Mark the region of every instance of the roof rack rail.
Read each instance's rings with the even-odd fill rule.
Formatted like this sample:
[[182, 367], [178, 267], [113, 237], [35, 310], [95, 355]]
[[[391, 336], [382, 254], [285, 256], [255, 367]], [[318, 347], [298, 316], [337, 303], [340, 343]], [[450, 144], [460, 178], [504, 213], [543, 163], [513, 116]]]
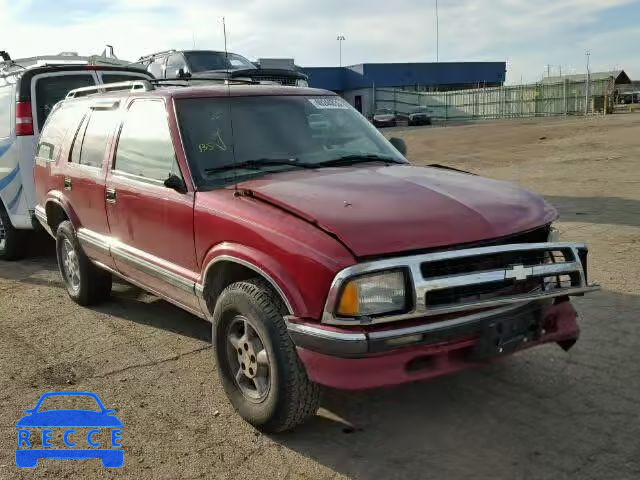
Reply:
[[153, 53], [141, 56], [138, 61], [139, 62], [145, 60], [151, 59], [159, 55], [167, 54], [176, 52], [176, 49], [168, 49], [170, 50], [166, 50]]
[[65, 98], [68, 99], [91, 95], [97, 93], [103, 93], [115, 91], [150, 91], [156, 89], [148, 80], [136, 80], [134, 81], [128, 81], [104, 84], [79, 88], [69, 91]]
[[[225, 84], [241, 84], [256, 85], [260, 84], [260, 81], [248, 79], [216, 77], [185, 77], [181, 78], [148, 79], [148, 81], [153, 84], [168, 84], [171, 86], [191, 86], [188, 82], [196, 82], [200, 81], [217, 82]], [[178, 82], [185, 82], [183, 83], [176, 83]]]

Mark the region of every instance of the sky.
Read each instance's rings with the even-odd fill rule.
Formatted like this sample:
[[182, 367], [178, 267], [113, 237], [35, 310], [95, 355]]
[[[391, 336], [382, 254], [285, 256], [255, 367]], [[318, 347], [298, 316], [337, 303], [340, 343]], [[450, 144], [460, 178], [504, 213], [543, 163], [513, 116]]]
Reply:
[[[0, 50], [6, 50], [15, 58], [72, 51], [85, 55], [100, 53], [106, 44], [112, 44], [119, 58], [135, 60], [144, 54], [166, 49], [225, 49], [221, 18], [226, 18], [229, 50], [254, 60], [261, 57], [294, 58], [300, 66], [335, 66], [339, 64], [339, 34], [347, 38], [342, 44], [344, 65], [372, 62], [436, 62], [436, 29], [435, 0], [240, 0], [0, 0]], [[553, 75], [584, 72], [588, 50], [592, 72], [623, 68], [632, 79], [640, 79], [640, 0], [439, 0], [439, 61], [507, 61], [507, 84], [537, 81], [549, 72]]]

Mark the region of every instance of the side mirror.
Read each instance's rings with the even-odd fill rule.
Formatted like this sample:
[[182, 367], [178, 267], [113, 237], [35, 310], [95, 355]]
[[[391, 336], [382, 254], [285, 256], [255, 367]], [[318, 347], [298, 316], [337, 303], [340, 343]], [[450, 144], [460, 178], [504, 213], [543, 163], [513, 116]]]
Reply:
[[164, 182], [165, 187], [172, 189], [179, 193], [183, 194], [187, 193], [187, 188], [185, 183], [183, 179], [178, 176], [172, 173]]
[[405, 142], [402, 138], [393, 137], [389, 139], [389, 141], [404, 157], [407, 153], [407, 147]]
[[176, 71], [175, 76], [177, 78], [187, 78], [191, 77], [191, 74], [190, 73], [185, 71], [184, 68], [180, 68]]

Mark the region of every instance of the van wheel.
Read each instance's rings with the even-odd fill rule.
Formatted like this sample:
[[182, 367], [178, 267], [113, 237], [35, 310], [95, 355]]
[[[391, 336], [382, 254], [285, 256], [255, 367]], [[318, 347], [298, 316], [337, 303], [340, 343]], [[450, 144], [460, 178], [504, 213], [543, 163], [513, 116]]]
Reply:
[[112, 287], [112, 278], [111, 274], [99, 268], [91, 262], [82, 249], [75, 234], [75, 230], [70, 221], [64, 221], [58, 226], [56, 237], [56, 250], [59, 269], [63, 278], [69, 296], [79, 305], [86, 306], [99, 303], [109, 298]]
[[5, 209], [0, 201], [0, 260], [10, 261], [22, 259], [26, 252], [26, 247], [28, 236], [28, 232], [24, 230], [19, 230], [14, 228]]
[[282, 302], [267, 283], [259, 279], [253, 279], [232, 284], [223, 291], [216, 304], [213, 317], [213, 343], [219, 376], [224, 389], [232, 405], [242, 418], [257, 428], [267, 433], [281, 432], [293, 428], [315, 414], [318, 408], [320, 391], [319, 386], [310, 381], [289, 336], [283, 319], [284, 309]]

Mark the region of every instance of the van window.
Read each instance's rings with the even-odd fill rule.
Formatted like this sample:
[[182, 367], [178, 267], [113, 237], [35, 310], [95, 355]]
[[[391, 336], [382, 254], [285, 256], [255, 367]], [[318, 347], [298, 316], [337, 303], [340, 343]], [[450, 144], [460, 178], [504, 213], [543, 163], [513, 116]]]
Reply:
[[115, 112], [111, 110], [95, 110], [92, 111], [85, 130], [79, 160], [80, 164], [98, 168], [102, 167], [106, 151], [109, 144], [109, 140], [114, 129], [115, 123]]
[[0, 86], [0, 138], [5, 138], [11, 136], [11, 106], [12, 92], [13, 90], [12, 85]]
[[110, 74], [102, 73], [102, 79], [103, 83], [114, 83], [127, 81], [140, 80], [147, 79], [147, 77], [140, 75], [129, 75], [122, 73], [116, 73]]
[[63, 99], [70, 90], [95, 84], [93, 75], [88, 73], [86, 74], [74, 74], [50, 76], [38, 79], [36, 85], [36, 94], [37, 126], [41, 129], [47, 117], [57, 102]]
[[163, 101], [137, 100], [132, 103], [125, 117], [118, 143], [115, 161], [114, 170], [153, 180], [164, 181], [172, 174], [180, 175], [176, 160], [167, 119], [167, 114]]
[[53, 111], [45, 124], [41, 134], [37, 151], [37, 156], [44, 160], [55, 161], [59, 153], [63, 143], [67, 135], [79, 122], [84, 112], [84, 108], [78, 105], [63, 105]]

